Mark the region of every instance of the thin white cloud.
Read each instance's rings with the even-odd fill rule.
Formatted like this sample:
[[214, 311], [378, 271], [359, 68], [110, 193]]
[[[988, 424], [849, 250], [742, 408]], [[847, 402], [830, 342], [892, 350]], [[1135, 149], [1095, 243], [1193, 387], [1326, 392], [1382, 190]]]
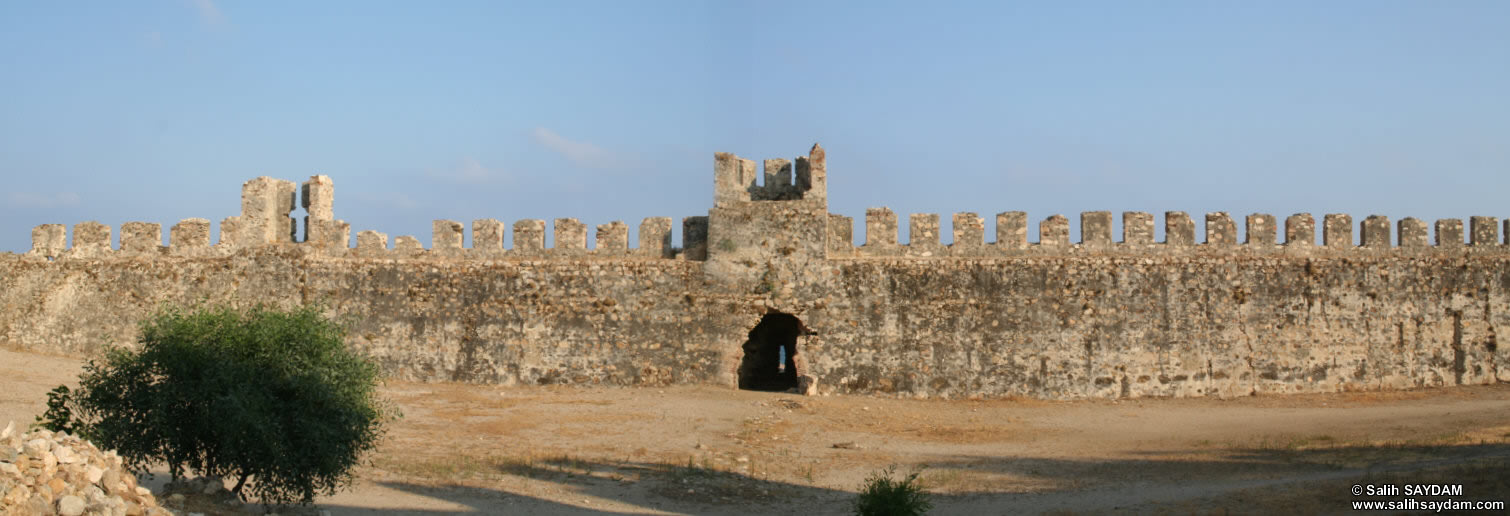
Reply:
[[482, 184], [510, 179], [506, 171], [498, 169], [486, 167], [473, 157], [467, 157], [457, 167], [447, 170], [439, 170], [433, 169], [426, 172], [427, 177], [439, 179], [461, 184], [472, 185]]
[[212, 26], [224, 24], [227, 20], [213, 0], [190, 0], [190, 4], [198, 11], [199, 15], [204, 22]]
[[536, 127], [533, 132], [533, 137], [536, 142], [566, 158], [573, 163], [580, 166], [589, 168], [608, 169], [619, 168], [625, 165], [625, 159], [609, 151], [591, 143], [570, 140], [545, 127]]
[[144, 37], [148, 44], [154, 47], [161, 46], [162, 42], [162, 36], [160, 32], [156, 31], [146, 33]]
[[71, 192], [64, 192], [53, 194], [45, 194], [30, 192], [12, 192], [6, 198], [8, 206], [23, 208], [49, 208], [78, 205], [81, 199], [77, 193]]

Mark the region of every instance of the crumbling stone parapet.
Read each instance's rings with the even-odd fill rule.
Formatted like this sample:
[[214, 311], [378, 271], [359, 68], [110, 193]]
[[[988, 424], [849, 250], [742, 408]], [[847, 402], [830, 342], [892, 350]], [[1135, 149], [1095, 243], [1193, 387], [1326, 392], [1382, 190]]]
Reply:
[[514, 245], [512, 249], [515, 253], [536, 254], [544, 252], [545, 228], [545, 221], [541, 219], [526, 219], [515, 222], [514, 227]]
[[706, 261], [708, 254], [708, 237], [709, 217], [705, 216], [684, 217], [683, 224], [683, 247], [682, 258], [687, 260], [700, 261]]
[[244, 183], [242, 194], [242, 211], [238, 228], [244, 236], [238, 235], [235, 241], [238, 245], [247, 246], [294, 242], [296, 230], [295, 221], [288, 216], [295, 207], [296, 186], [293, 182], [262, 176]]
[[1105, 247], [1110, 245], [1112, 241], [1112, 227], [1113, 223], [1111, 212], [1107, 211], [1092, 211], [1090, 212], [1082, 212], [1080, 216], [1081, 222], [1081, 244], [1090, 247]]
[[1285, 246], [1315, 246], [1315, 222], [1313, 216], [1308, 213], [1298, 213], [1290, 216], [1286, 219]]
[[613, 222], [596, 226], [594, 253], [601, 256], [614, 256], [627, 255], [629, 251], [628, 244], [628, 227], [623, 221], [611, 221]]
[[371, 230], [366, 230], [358, 233], [357, 238], [357, 246], [355, 252], [356, 256], [371, 257], [376, 257], [385, 255], [388, 251], [388, 235], [383, 233]]
[[340, 221], [335, 220], [333, 210], [333, 182], [329, 176], [315, 175], [301, 185], [301, 203], [308, 213], [304, 218], [305, 228], [305, 241], [312, 244], [317, 248], [327, 250], [345, 250], [350, 244], [350, 226]]
[[1256, 213], [1246, 216], [1246, 227], [1245, 244], [1254, 246], [1271, 247], [1276, 244], [1277, 223], [1275, 216], [1268, 214]]
[[73, 234], [73, 245], [67, 254], [71, 256], [83, 258], [92, 258], [105, 256], [114, 252], [111, 247], [112, 231], [109, 226], [92, 221], [75, 224]]
[[1026, 213], [1021, 211], [1009, 211], [997, 214], [996, 245], [1003, 248], [1012, 249], [1025, 248], [1028, 244], [1027, 238], [1028, 230], [1028, 221]]
[[62, 255], [66, 250], [66, 227], [61, 224], [43, 224], [32, 228], [32, 247], [29, 254], [49, 259], [54, 259]]
[[1165, 244], [1169, 246], [1190, 246], [1195, 244], [1194, 229], [1194, 223], [1186, 212], [1180, 211], [1166, 211], [1165, 216]]
[[1153, 244], [1155, 238], [1154, 219], [1152, 214], [1145, 212], [1138, 212], [1128, 211], [1122, 213], [1123, 227], [1123, 244], [1133, 246], [1147, 246]]
[[198, 218], [190, 218], [182, 220], [170, 228], [169, 239], [169, 250], [170, 254], [185, 256], [205, 254], [209, 249], [211, 223], [208, 219]]
[[816, 142], [811, 148], [808, 157], [798, 157], [796, 165], [796, 182], [798, 189], [802, 191], [804, 199], [811, 199], [820, 200], [826, 203], [826, 151]]
[[559, 254], [577, 255], [586, 253], [586, 225], [574, 218], [556, 218], [554, 222], [554, 242], [553, 251]]
[[1330, 248], [1353, 248], [1352, 225], [1352, 216], [1345, 214], [1325, 214], [1323, 224], [1323, 245]]
[[1428, 247], [1428, 228], [1425, 222], [1419, 219], [1412, 217], [1407, 217], [1397, 222], [1397, 237], [1400, 247], [1417, 248], [1423, 248]]
[[1490, 246], [1499, 244], [1498, 229], [1498, 220], [1496, 217], [1484, 216], [1474, 216], [1470, 218], [1471, 230], [1471, 244], [1474, 246]]
[[395, 247], [393, 251], [395, 255], [407, 257], [417, 256], [425, 252], [423, 245], [417, 238], [408, 235], [400, 236], [395, 239]]
[[908, 245], [910, 252], [920, 252], [929, 253], [937, 251], [940, 247], [939, 228], [939, 214], [923, 213], [909, 214], [909, 230]]
[[898, 238], [898, 222], [897, 215], [887, 207], [866, 209], [866, 236], [865, 247], [870, 249], [896, 247]]
[[671, 239], [672, 219], [668, 217], [649, 217], [642, 220], [638, 234], [639, 242], [638, 255], [643, 257], [664, 258], [670, 258], [672, 248]]
[[1040, 232], [1039, 245], [1044, 246], [1065, 247], [1069, 247], [1069, 222], [1067, 218], [1059, 214], [1054, 214], [1049, 217], [1040, 223]]
[[755, 164], [752, 160], [742, 159], [731, 153], [717, 152], [715, 156], [715, 206], [727, 206], [737, 202], [746, 202], [751, 200], [751, 190], [756, 187]]
[[1370, 215], [1362, 222], [1361, 241], [1361, 247], [1373, 249], [1387, 249], [1391, 248], [1390, 233], [1390, 224], [1387, 216], [1377, 215]]
[[826, 246], [829, 256], [849, 256], [854, 254], [855, 248], [853, 241], [853, 218], [832, 213], [828, 215], [827, 224]]
[[1214, 212], [1206, 214], [1205, 221], [1206, 245], [1215, 246], [1232, 246], [1237, 242], [1235, 223], [1227, 212]]
[[1451, 248], [1462, 247], [1464, 243], [1463, 224], [1461, 219], [1440, 219], [1435, 222], [1435, 243], [1438, 248]]
[[243, 246], [240, 240], [247, 236], [243, 228], [241, 217], [237, 216], [231, 216], [223, 219], [221, 223], [218, 243], [215, 246], [223, 250], [232, 250]]
[[463, 225], [459, 222], [447, 220], [433, 220], [432, 225], [432, 240], [431, 251], [442, 254], [456, 254], [462, 251], [463, 245]]
[[474, 219], [472, 223], [472, 244], [471, 251], [475, 254], [499, 254], [504, 252], [504, 238], [506, 230], [503, 223], [495, 219]]
[[953, 240], [951, 247], [958, 252], [973, 254], [984, 246], [984, 219], [974, 212], [954, 213], [952, 220], [952, 234]]

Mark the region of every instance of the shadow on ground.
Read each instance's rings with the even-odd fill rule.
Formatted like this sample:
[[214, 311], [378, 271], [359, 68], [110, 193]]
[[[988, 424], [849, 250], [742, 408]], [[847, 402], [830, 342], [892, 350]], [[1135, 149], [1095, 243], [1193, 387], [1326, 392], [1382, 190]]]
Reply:
[[[928, 482], [937, 514], [1073, 513], [1266, 512], [1276, 509], [1305, 512], [1346, 512], [1348, 501], [1358, 499], [1346, 491], [1355, 482], [1464, 484], [1464, 499], [1504, 499], [1510, 488], [1510, 444], [1438, 445], [1323, 445], [1290, 443], [1277, 447], [1141, 452], [1134, 458], [1110, 460], [944, 456], [926, 462], [923, 478]], [[526, 477], [555, 490], [550, 499], [472, 485], [376, 482], [383, 487], [445, 502], [451, 508], [434, 510], [380, 509], [324, 504], [334, 514], [428, 515], [457, 513], [608, 514], [680, 513], [693, 514], [846, 514], [855, 492], [767, 479], [697, 467], [635, 462], [604, 462], [566, 459], [497, 466], [494, 475]], [[605, 499], [614, 501], [615, 509], [596, 508]], [[580, 498], [581, 504], [560, 502]]]

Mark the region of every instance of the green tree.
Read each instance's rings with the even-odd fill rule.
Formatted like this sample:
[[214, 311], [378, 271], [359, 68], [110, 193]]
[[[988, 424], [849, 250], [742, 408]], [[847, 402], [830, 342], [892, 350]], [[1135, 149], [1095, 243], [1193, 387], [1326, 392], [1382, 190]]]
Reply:
[[375, 395], [380, 372], [375, 364], [345, 347], [346, 328], [322, 315], [316, 306], [284, 311], [262, 306], [243, 311], [222, 307], [198, 307], [162, 309], [140, 325], [139, 349], [109, 348], [102, 361], [90, 361], [81, 376], [80, 387], [69, 396], [78, 429], [88, 433], [100, 447], [116, 449], [132, 470], [140, 471], [153, 462], [165, 462], [175, 480], [188, 471], [238, 480], [232, 491], [245, 500], [244, 488], [267, 503], [312, 502], [316, 494], [329, 495], [348, 484], [361, 456], [374, 448], [395, 411]]

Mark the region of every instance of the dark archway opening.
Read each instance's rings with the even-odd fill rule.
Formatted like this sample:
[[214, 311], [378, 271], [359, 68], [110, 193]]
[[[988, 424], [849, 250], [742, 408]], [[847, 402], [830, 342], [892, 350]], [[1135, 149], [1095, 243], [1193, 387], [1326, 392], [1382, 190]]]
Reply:
[[738, 372], [738, 385], [740, 389], [777, 392], [785, 391], [798, 387], [799, 373], [796, 366], [797, 338], [808, 333], [799, 318], [789, 314], [776, 312], [764, 315], [759, 323], [749, 332], [747, 340], [742, 347], [744, 353]]

